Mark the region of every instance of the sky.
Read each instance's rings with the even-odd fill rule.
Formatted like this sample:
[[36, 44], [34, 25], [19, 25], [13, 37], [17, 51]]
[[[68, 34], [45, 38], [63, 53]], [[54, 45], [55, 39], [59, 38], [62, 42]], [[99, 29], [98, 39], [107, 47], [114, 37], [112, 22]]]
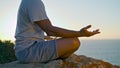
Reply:
[[[81, 28], [86, 26], [90, 24], [93, 26], [90, 30], [97, 29], [99, 28], [101, 32], [101, 34], [88, 38], [80, 38], [83, 39], [120, 39], [120, 0], [43, 0], [44, 4], [45, 4], [46, 12], [53, 25], [56, 26], [63, 28], [69, 29], [72, 30], [77, 30], [77, 31], [81, 29]], [[15, 40], [14, 36], [15, 32], [16, 25], [17, 19], [17, 13], [21, 0], [0, 0], [0, 39], [3, 40]]]

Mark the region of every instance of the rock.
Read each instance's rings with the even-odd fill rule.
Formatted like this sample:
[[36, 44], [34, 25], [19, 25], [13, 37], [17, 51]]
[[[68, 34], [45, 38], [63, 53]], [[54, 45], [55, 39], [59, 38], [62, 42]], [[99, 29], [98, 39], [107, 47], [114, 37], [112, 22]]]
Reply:
[[62, 60], [54, 60], [56, 61], [52, 61], [48, 63], [28, 63], [30, 64], [24, 63], [20, 63], [19, 61], [15, 61], [10, 63], [2, 64], [1, 63], [0, 68], [61, 68], [62, 66], [61, 62], [62, 64]]
[[1, 63], [0, 68], [120, 68], [120, 66], [110, 64], [110, 63], [100, 60], [93, 58], [87, 57], [83, 55], [76, 55], [74, 54], [68, 58], [64, 60], [55, 60], [48, 63], [28, 63], [30, 64], [21, 63], [17, 61], [12, 62], [10, 63], [2, 64]]

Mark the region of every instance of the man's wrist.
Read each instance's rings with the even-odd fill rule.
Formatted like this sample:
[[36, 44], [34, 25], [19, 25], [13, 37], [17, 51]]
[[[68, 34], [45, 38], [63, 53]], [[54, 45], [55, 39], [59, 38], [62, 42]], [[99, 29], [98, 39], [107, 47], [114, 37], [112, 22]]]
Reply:
[[80, 31], [78, 31], [79, 37], [84, 37], [84, 34]]

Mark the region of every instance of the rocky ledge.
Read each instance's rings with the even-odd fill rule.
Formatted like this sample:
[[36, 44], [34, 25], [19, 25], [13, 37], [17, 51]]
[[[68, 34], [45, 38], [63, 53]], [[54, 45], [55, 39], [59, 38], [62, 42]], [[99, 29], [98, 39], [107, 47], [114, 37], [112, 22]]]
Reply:
[[111, 64], [111, 63], [100, 60], [93, 58], [87, 57], [83, 55], [76, 55], [74, 54], [68, 58], [64, 60], [55, 60], [48, 63], [31, 63], [27, 64], [21, 63], [17, 61], [16, 61], [9, 63], [4, 64], [0, 64], [0, 68], [120, 68], [120, 66], [114, 65]]

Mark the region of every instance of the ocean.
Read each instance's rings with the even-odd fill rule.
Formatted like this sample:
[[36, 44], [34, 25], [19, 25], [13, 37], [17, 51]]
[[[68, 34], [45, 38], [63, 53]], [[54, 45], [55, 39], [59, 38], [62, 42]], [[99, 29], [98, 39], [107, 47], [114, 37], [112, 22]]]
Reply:
[[88, 57], [91, 57], [103, 60], [107, 62], [109, 62], [113, 64], [118, 65], [120, 66], [120, 40], [81, 40], [81, 46], [80, 47], [75, 53], [79, 55], [84, 55]]

